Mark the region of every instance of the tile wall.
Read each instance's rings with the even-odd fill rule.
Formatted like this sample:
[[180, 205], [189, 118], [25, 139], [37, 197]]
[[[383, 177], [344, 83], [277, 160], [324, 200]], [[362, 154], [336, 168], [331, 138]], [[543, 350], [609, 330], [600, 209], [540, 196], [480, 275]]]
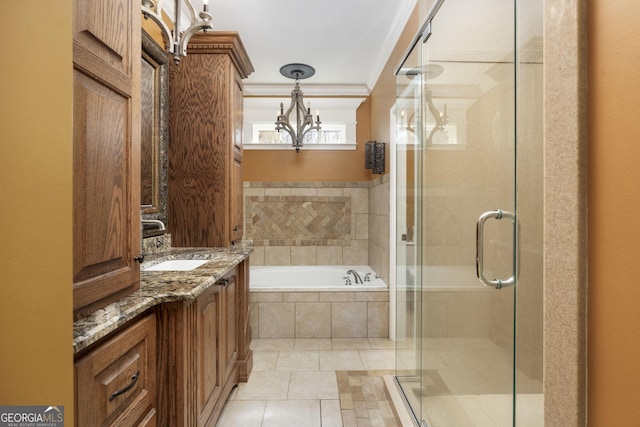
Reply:
[[252, 265], [370, 265], [387, 283], [389, 267], [389, 179], [387, 175], [375, 180], [367, 182], [244, 182], [245, 238], [254, 242], [254, 251], [251, 258]]
[[250, 313], [252, 338], [269, 339], [313, 338], [387, 338], [389, 334], [389, 291], [307, 292], [260, 292], [252, 291], [250, 295]]

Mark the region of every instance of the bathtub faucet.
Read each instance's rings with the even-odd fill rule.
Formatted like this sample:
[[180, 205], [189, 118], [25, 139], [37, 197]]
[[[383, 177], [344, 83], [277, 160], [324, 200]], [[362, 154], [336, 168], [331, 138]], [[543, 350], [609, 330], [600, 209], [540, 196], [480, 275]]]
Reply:
[[358, 272], [352, 269], [347, 271], [347, 274], [353, 274], [355, 283], [358, 284], [363, 284], [363, 281], [361, 277]]

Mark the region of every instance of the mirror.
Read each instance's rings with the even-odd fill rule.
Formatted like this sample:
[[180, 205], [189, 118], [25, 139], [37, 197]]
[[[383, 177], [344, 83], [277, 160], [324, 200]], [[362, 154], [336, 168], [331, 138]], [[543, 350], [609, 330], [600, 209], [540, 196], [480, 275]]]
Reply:
[[[167, 160], [168, 126], [168, 57], [164, 49], [148, 34], [143, 29], [142, 34], [141, 83], [141, 200], [143, 219], [161, 220], [166, 226], [167, 216]], [[156, 225], [143, 231], [143, 238], [164, 233]]]

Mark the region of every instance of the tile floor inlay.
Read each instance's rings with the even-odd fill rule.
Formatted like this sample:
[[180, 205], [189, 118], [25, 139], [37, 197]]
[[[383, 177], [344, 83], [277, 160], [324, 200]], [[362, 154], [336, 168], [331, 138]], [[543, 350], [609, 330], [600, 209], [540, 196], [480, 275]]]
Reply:
[[391, 375], [394, 371], [336, 371], [339, 392], [343, 426], [347, 427], [369, 425], [373, 427], [392, 427], [401, 426], [400, 422], [386, 390], [383, 379], [383, 375]]

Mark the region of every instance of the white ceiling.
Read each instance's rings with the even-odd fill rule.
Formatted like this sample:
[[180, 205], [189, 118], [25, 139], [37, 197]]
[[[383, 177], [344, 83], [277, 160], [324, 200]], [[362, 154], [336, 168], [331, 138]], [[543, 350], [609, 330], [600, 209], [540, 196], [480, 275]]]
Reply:
[[[417, 0], [209, 0], [209, 8], [214, 17], [213, 24], [215, 31], [238, 31], [255, 70], [245, 81], [246, 94], [278, 95], [290, 92], [293, 82], [278, 73], [282, 65], [295, 62], [309, 64], [317, 70], [315, 75], [301, 82], [305, 94], [342, 95], [367, 95], [374, 85], [415, 5]], [[202, 0], [192, 0], [197, 11], [201, 9]]]

